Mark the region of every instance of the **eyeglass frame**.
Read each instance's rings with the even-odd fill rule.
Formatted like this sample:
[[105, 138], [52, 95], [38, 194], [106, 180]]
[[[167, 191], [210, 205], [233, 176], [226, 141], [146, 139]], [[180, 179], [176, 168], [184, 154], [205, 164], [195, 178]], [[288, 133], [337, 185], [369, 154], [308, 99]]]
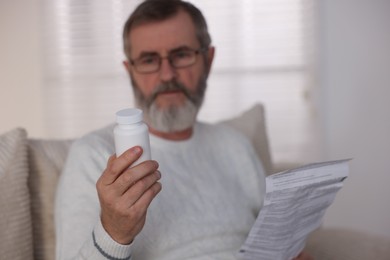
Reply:
[[[159, 55], [156, 53], [149, 54], [149, 55], [154, 57], [158, 57], [158, 65], [155, 70], [149, 71], [140, 71], [137, 67], [137, 61], [140, 61], [146, 57], [140, 57], [136, 59], [129, 59], [130, 64], [134, 67], [137, 72], [143, 74], [149, 74], [154, 73], [160, 70], [161, 68], [162, 61], [163, 59], [167, 59], [171, 67], [178, 69], [185, 68], [189, 67], [193, 65], [197, 62], [197, 56], [208, 51], [209, 47], [202, 47], [197, 49], [185, 48], [180, 48], [176, 50], [169, 52], [167, 56], [163, 57]], [[190, 52], [195, 55], [194, 56], [194, 60], [193, 62], [183, 66], [178, 66], [174, 65], [172, 58], [172, 55], [176, 54], [183, 51]]]

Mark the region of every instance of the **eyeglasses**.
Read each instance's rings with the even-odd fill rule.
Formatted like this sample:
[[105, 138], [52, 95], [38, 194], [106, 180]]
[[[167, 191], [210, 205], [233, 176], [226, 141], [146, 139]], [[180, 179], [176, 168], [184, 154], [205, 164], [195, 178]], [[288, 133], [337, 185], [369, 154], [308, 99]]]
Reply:
[[160, 68], [163, 59], [167, 59], [172, 67], [177, 69], [179, 68], [183, 68], [191, 66], [196, 63], [198, 54], [203, 53], [208, 50], [206, 48], [201, 48], [196, 50], [188, 49], [182, 49], [173, 51], [169, 53], [167, 57], [162, 57], [156, 53], [148, 54], [139, 58], [134, 60], [130, 60], [130, 63], [134, 66], [136, 71], [144, 74], [157, 72]]

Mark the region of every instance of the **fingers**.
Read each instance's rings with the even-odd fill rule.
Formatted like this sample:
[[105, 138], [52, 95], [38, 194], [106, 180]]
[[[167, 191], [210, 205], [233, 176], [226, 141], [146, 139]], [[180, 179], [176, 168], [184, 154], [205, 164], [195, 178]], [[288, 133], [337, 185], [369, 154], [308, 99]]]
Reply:
[[129, 208], [130, 212], [134, 212], [137, 213], [137, 212], [146, 214], [147, 209], [152, 201], [159, 192], [161, 191], [162, 187], [160, 182], [155, 182], [149, 189], [145, 191], [139, 199]]
[[152, 195], [152, 199], [159, 191], [159, 187], [157, 187], [162, 185], [159, 182], [157, 186], [153, 187], [158, 181], [161, 177], [161, 173], [158, 170], [154, 172], [141, 179], [136, 182], [128, 189], [126, 191], [123, 195], [123, 201], [128, 205], [126, 206], [130, 207], [138, 201], [144, 194], [148, 192], [152, 194], [147, 194], [144, 196], [150, 197], [150, 195]]
[[105, 185], [109, 185], [113, 183], [122, 173], [124, 170], [128, 168], [141, 156], [142, 152], [142, 148], [138, 146], [131, 148], [123, 153], [121, 156], [117, 157], [114, 155], [109, 158], [106, 169], [105, 170], [100, 178], [100, 181]]
[[149, 180], [147, 176], [151, 175], [155, 183], [156, 179], [155, 180], [156, 174], [152, 175], [157, 171], [159, 164], [155, 161], [146, 161], [134, 167], [126, 169], [118, 178], [114, 181], [113, 186], [118, 195], [122, 195], [131, 187], [138, 187], [140, 186], [145, 188], [145, 191], [152, 183], [149, 184], [148, 181]]
[[149, 206], [151, 202], [157, 194], [161, 191], [162, 187], [161, 183], [159, 182], [155, 182], [140, 198], [134, 205], [138, 206], [138, 204], [140, 205], [144, 205], [144, 208], [140, 208], [145, 211]]

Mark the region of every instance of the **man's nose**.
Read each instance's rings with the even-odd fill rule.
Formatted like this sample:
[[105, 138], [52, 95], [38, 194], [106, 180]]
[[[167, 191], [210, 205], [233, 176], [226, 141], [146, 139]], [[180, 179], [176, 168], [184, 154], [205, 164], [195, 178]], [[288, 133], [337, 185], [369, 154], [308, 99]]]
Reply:
[[169, 60], [170, 59], [165, 58], [161, 60], [160, 73], [160, 77], [163, 82], [167, 82], [172, 80], [172, 79], [176, 78], [177, 73], [176, 70], [171, 64]]

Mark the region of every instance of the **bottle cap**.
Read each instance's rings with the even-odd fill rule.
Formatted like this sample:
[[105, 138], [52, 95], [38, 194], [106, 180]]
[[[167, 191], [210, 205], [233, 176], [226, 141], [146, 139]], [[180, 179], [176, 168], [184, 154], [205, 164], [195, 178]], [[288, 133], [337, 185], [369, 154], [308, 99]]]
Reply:
[[143, 114], [142, 110], [134, 108], [127, 108], [129, 109], [124, 109], [117, 112], [116, 115], [116, 122], [119, 124], [131, 124], [141, 122], [143, 119]]

